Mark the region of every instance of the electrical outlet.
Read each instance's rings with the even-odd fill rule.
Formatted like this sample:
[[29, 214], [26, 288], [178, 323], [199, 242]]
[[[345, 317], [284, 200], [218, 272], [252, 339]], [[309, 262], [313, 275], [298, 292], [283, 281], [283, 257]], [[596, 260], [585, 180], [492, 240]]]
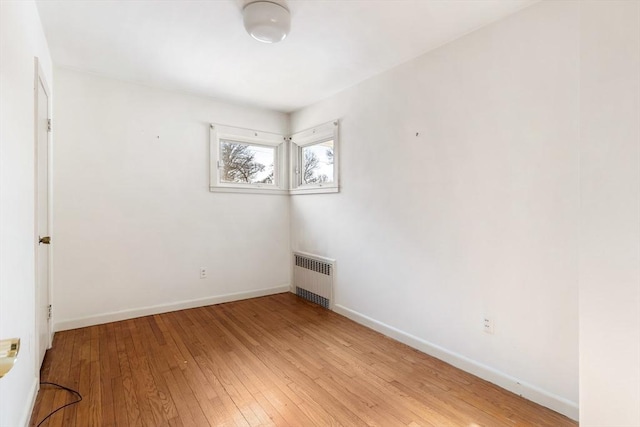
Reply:
[[204, 279], [207, 278], [207, 268], [205, 267], [201, 267], [200, 270], [200, 279]]
[[484, 332], [491, 334], [494, 334], [494, 323], [492, 318], [485, 315], [483, 323], [483, 328]]

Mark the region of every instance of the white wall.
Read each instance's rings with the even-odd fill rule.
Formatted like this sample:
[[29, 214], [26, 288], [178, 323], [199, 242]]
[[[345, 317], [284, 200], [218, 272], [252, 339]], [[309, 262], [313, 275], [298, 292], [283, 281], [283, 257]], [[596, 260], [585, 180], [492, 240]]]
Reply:
[[52, 82], [52, 67], [47, 44], [35, 4], [31, 1], [15, 2], [2, 1], [0, 7], [0, 339], [20, 337], [22, 346], [16, 366], [0, 382], [0, 426], [21, 426], [27, 422], [37, 387], [39, 374], [36, 370], [35, 313], [35, 289], [34, 246], [35, 242], [34, 155], [35, 139], [34, 88], [35, 74], [34, 57], [38, 57], [45, 76], [50, 86]]
[[582, 4], [581, 35], [581, 152], [580, 329], [580, 426], [640, 426], [640, 3], [623, 1], [589, 2]]
[[[339, 194], [292, 197], [292, 248], [337, 259], [336, 310], [577, 419], [578, 385], [578, 261], [577, 253], [579, 194], [579, 8], [575, 2], [540, 3], [292, 115], [292, 132], [341, 117], [342, 188]], [[495, 335], [483, 333], [483, 318], [486, 314], [495, 321]]]
[[[255, 295], [265, 288], [269, 292], [286, 290], [290, 280], [289, 199], [284, 196], [210, 193], [208, 189], [209, 126], [211, 122], [272, 132], [286, 132], [289, 120], [285, 114], [227, 104], [186, 94], [160, 90], [62, 69], [56, 69], [56, 90], [54, 224], [55, 272], [54, 313], [57, 330], [150, 313]], [[209, 277], [201, 281], [198, 270], [202, 266], [209, 268]]]

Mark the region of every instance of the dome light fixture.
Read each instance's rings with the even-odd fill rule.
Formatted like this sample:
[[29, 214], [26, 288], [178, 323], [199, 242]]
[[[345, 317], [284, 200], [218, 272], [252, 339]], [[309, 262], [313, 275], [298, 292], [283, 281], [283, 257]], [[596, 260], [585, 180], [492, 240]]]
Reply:
[[243, 20], [246, 31], [255, 39], [261, 42], [268, 43], [276, 43], [282, 41], [287, 35], [290, 29], [290, 14], [288, 10], [279, 4], [268, 1], [256, 1], [245, 6], [243, 10]]

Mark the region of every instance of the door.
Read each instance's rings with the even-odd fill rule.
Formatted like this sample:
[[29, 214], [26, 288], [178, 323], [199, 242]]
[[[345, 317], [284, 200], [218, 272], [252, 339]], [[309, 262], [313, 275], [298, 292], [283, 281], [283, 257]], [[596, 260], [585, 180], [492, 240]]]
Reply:
[[51, 347], [50, 310], [50, 187], [50, 127], [49, 102], [49, 89], [36, 59], [36, 229], [38, 238], [36, 252], [36, 316], [38, 359], [38, 371], [41, 366], [47, 349]]

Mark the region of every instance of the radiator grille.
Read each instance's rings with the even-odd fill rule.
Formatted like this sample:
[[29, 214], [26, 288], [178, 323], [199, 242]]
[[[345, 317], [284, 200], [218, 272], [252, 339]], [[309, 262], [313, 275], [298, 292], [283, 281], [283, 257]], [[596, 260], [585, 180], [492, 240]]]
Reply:
[[333, 281], [334, 261], [313, 255], [300, 253], [294, 253], [294, 266], [293, 283], [297, 295], [307, 300], [320, 305], [326, 308], [330, 308], [332, 295]]
[[306, 290], [296, 286], [296, 295], [302, 298], [319, 305], [325, 308], [329, 309], [330, 305], [329, 304], [329, 299], [325, 298], [314, 293]]
[[324, 261], [321, 261], [297, 254], [295, 254], [295, 264], [296, 266], [330, 276], [332, 275], [331, 270], [332, 264]]

